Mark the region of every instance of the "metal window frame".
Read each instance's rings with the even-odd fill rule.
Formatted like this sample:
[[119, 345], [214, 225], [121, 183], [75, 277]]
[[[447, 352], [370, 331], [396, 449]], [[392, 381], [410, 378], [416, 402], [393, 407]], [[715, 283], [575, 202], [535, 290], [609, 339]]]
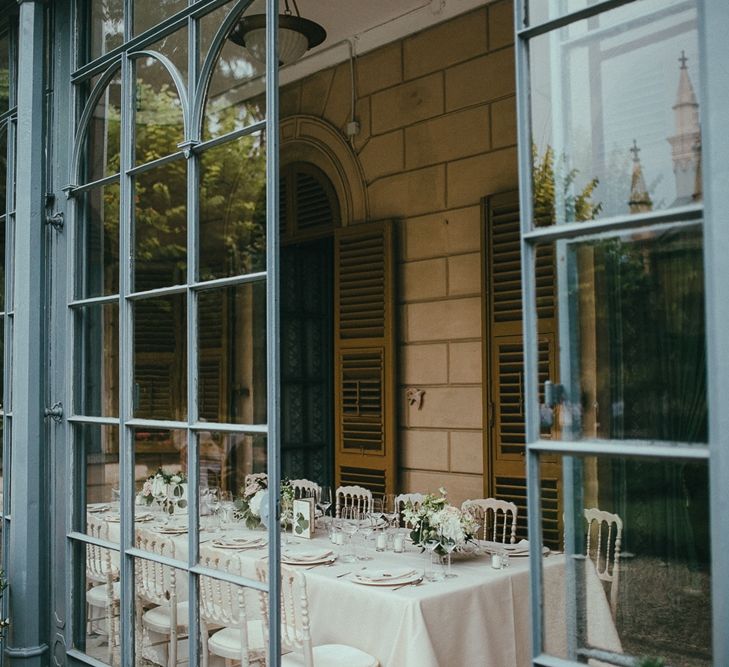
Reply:
[[[514, 0], [518, 153], [521, 219], [522, 280], [524, 320], [527, 498], [530, 557], [537, 566], [530, 569], [532, 638], [532, 665], [544, 667], [570, 667], [582, 664], [588, 656], [625, 667], [635, 664], [632, 658], [576, 645], [576, 636], [568, 637], [568, 646], [573, 648], [572, 659], [563, 659], [543, 653], [543, 577], [540, 548], [542, 542], [540, 484], [540, 456], [560, 453], [564, 458], [565, 488], [572, 483], [574, 457], [589, 455], [651, 458], [666, 460], [702, 460], [709, 463], [712, 554], [713, 659], [715, 666], [729, 664], [729, 635], [722, 630], [729, 624], [729, 533], [723, 524], [729, 509], [729, 495], [720, 491], [729, 478], [729, 413], [721, 403], [721, 397], [729, 395], [729, 349], [721, 333], [729, 330], [729, 302], [725, 297], [729, 248], [729, 229], [720, 212], [729, 210], [729, 167], [725, 159], [729, 151], [729, 72], [724, 65], [729, 58], [729, 13], [724, 0], [697, 1], [699, 46], [701, 55], [701, 98], [703, 203], [651, 213], [608, 218], [593, 222], [572, 223], [536, 228], [534, 224], [532, 182], [530, 73], [530, 39], [639, 0], [602, 0], [537, 25], [528, 25], [528, 0]], [[658, 442], [541, 440], [539, 426], [537, 325], [535, 263], [537, 243], [560, 242], [589, 235], [613, 234], [673, 223], [702, 225], [704, 239], [707, 327], [707, 391], [709, 407], [709, 442], [705, 445]], [[568, 548], [574, 535], [566, 534]], [[566, 533], [572, 533], [571, 525], [565, 525]], [[575, 631], [569, 617], [566, 626]]]
[[[250, 4], [250, 0], [200, 0], [139, 35], [131, 37], [133, 0], [124, 0], [125, 21], [123, 45], [70, 73], [68, 83], [74, 105], [79, 107], [78, 85], [94, 75], [102, 75], [76, 116], [70, 115], [76, 138], [71, 151], [69, 184], [64, 189], [69, 199], [68, 269], [65, 289], [66, 335], [74, 355], [78, 352], [73, 342], [75, 313], [86, 307], [119, 304], [119, 416], [76, 415], [73, 381], [66, 381], [65, 396], [69, 408], [66, 468], [73, 473], [78, 446], [72, 433], [82, 425], [114, 426], [119, 429], [120, 453], [120, 544], [99, 541], [77, 530], [73, 520], [84, 512], [80, 489], [67, 512], [66, 551], [69, 562], [79, 553], [78, 545], [99, 544], [120, 554], [121, 585], [120, 622], [121, 665], [134, 663], [134, 561], [141, 558], [162, 563], [188, 573], [190, 666], [196, 667], [199, 661], [198, 576], [208, 576], [269, 594], [269, 665], [278, 665], [280, 660], [279, 602], [280, 592], [280, 539], [277, 519], [270, 520], [268, 553], [270, 572], [268, 584], [225, 572], [207, 569], [198, 564], [199, 536], [199, 489], [198, 433], [203, 430], [242, 435], [267, 434], [269, 488], [280, 489], [279, 419], [278, 208], [278, 0], [266, 0], [267, 30], [266, 67], [266, 119], [210, 140], [201, 141], [203, 99], [228, 30]], [[201, 423], [198, 417], [197, 373], [198, 353], [197, 301], [201, 291], [266, 282], [267, 424]], [[266, 271], [203, 281], [197, 279], [198, 183], [201, 157], [206, 150], [254, 133], [265, 134], [266, 154]], [[187, 447], [189, 522], [187, 562], [137, 550], [134, 543], [134, 432], [138, 427], [186, 430]], [[131, 263], [121, 258], [132, 257], [130, 242], [134, 224], [133, 179], [139, 174], [180, 158], [187, 163], [187, 272], [185, 284], [134, 292]], [[187, 311], [187, 421], [143, 419], [133, 416], [133, 306], [138, 300], [184, 293]], [[79, 216], [77, 196], [91, 189], [118, 182], [120, 190], [119, 293], [89, 297], [77, 296], [75, 276], [79, 263], [74, 232]], [[168, 70], [181, 97], [184, 138], [179, 151], [145, 164], [134, 164], [134, 58], [154, 57]], [[120, 172], [77, 186], [84, 138], [94, 108], [106, 85], [116, 76], [120, 76], [122, 101]], [[186, 26], [188, 31], [188, 73], [185, 81], [166, 57], [147, 48], [160, 38]], [[198, 19], [229, 1], [231, 11], [218, 28], [205, 61], [200, 63]], [[78, 662], [95, 665], [102, 663], [73, 646], [73, 627], [67, 631], [67, 656]], [[82, 604], [77, 592], [66, 597], [68, 619], [79, 619], [73, 606]], [[278, 492], [269, 494], [269, 516], [279, 516]], [[72, 591], [77, 585], [70, 574], [67, 584]], [[76, 21], [78, 1], [72, 12]]]

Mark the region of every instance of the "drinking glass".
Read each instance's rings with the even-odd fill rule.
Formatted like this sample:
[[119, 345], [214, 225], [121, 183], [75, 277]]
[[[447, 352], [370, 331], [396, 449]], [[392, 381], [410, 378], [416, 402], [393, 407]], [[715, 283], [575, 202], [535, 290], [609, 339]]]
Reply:
[[330, 486], [322, 486], [316, 505], [322, 512], [322, 522], [325, 528], [326, 526], [326, 513], [332, 504], [332, 492]]
[[221, 524], [223, 526], [227, 526], [232, 520], [232, 515], [234, 508], [232, 491], [222, 490], [220, 492], [220, 502]]
[[428, 564], [428, 568], [424, 576], [425, 579], [429, 581], [438, 581], [442, 580], [443, 576], [442, 574], [437, 572], [433, 562], [433, 556], [440, 543], [439, 539], [428, 539], [424, 544], [424, 546], [429, 555]]
[[221, 524], [220, 509], [221, 505], [220, 494], [220, 489], [216, 487], [210, 487], [205, 490], [204, 501], [211, 514], [215, 517], [218, 529], [221, 529]]
[[395, 494], [384, 494], [382, 498], [383, 516], [387, 520], [389, 525], [393, 527], [396, 521], [399, 517], [399, 510], [395, 498], [396, 498]]
[[363, 537], [363, 547], [362, 552], [357, 559], [365, 561], [374, 559], [368, 552], [368, 542], [369, 536], [373, 533], [377, 519], [373, 517], [373, 512], [361, 512], [358, 519], [358, 531]]
[[455, 541], [440, 534], [440, 544], [443, 549], [446, 553], [447, 561], [447, 567], [446, 572], [444, 576], [447, 578], [453, 578], [459, 576], [452, 572], [451, 563], [451, 557], [456, 545]]
[[344, 550], [340, 560], [349, 563], [358, 561], [355, 551], [353, 538], [359, 529], [359, 514], [353, 507], [343, 507], [341, 513], [342, 527], [342, 531], [347, 537], [347, 549]]

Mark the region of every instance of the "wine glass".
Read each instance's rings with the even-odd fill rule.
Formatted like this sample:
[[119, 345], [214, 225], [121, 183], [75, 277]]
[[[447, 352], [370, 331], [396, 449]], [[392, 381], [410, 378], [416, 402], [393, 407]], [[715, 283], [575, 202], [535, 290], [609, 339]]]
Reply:
[[322, 486], [316, 503], [317, 508], [322, 512], [322, 522], [326, 528], [326, 512], [332, 504], [332, 492], [330, 486]]
[[399, 509], [397, 506], [396, 498], [395, 494], [384, 494], [382, 497], [382, 501], [383, 515], [390, 526], [394, 527], [395, 522], [399, 517]]
[[218, 530], [221, 528], [221, 520], [219, 512], [221, 506], [220, 489], [216, 487], [209, 487], [205, 490], [204, 501], [206, 506], [211, 514], [216, 518]]

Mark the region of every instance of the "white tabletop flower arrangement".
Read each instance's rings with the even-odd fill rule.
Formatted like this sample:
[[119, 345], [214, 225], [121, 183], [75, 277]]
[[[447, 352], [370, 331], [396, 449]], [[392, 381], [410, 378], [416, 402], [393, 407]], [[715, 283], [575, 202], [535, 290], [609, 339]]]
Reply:
[[160, 467], [155, 474], [148, 477], [145, 481], [141, 490], [137, 496], [137, 504], [151, 505], [155, 501], [166, 513], [173, 514], [176, 508], [183, 509], [187, 507], [187, 478], [183, 472], [166, 472]]
[[478, 524], [472, 515], [448, 503], [445, 489], [439, 488], [439, 495], [428, 493], [418, 505], [409, 501], [404, 505], [403, 518], [406, 524], [410, 529], [410, 537], [415, 545], [425, 549], [428, 542], [437, 542], [436, 553], [443, 556], [453, 551], [463, 551], [469, 543], [475, 543]]
[[[254, 529], [262, 525], [267, 525], [268, 477], [266, 473], [254, 473], [246, 477], [246, 484], [241, 489], [240, 495], [235, 501], [235, 517], [241, 519], [245, 522], [247, 528]], [[288, 480], [282, 480], [280, 494], [281, 521], [285, 526], [291, 523], [293, 518], [293, 508], [294, 492], [293, 488]]]

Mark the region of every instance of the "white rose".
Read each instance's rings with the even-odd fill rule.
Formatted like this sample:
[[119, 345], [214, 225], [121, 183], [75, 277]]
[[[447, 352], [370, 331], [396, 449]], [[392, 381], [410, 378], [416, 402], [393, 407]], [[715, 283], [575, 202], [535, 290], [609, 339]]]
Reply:
[[262, 489], [256, 493], [249, 501], [249, 509], [252, 514], [257, 517], [260, 517], [260, 512], [261, 506], [265, 493]]
[[174, 484], [178, 484], [181, 483], [182, 479], [179, 475], [173, 475], [171, 478], [171, 482]]
[[163, 478], [160, 476], [155, 476], [152, 481], [152, 495], [156, 497], [160, 496], [164, 496], [166, 493], [166, 485]]

